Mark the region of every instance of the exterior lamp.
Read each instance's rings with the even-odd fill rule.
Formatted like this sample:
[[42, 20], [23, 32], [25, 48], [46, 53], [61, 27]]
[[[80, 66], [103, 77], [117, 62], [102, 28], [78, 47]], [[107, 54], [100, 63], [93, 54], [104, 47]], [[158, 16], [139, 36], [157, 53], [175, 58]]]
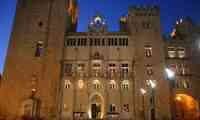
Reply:
[[175, 72], [168, 68], [165, 69], [168, 79], [169, 78], [174, 78], [175, 76]]
[[142, 88], [141, 87], [140, 91], [142, 95], [146, 94], [146, 90]]
[[151, 88], [155, 88], [156, 87], [156, 83], [155, 80], [148, 80], [147, 82], [147, 86], [148, 84]]
[[143, 88], [140, 88], [140, 91], [142, 95], [142, 110], [143, 108], [142, 112], [143, 116], [143, 120], [146, 120], [145, 109], [145, 95], [147, 91]]
[[[171, 80], [169, 81], [170, 91], [170, 106], [172, 118], [172, 120], [175, 120], [176, 116], [175, 112], [176, 112], [174, 107], [176, 104], [174, 100], [175, 94], [173, 90], [173, 89], [175, 86], [175, 82], [176, 76], [174, 71], [168, 68], [165, 68], [166, 76], [167, 76], [167, 80]], [[178, 99], [178, 101], [182, 99], [180, 98], [176, 98], [177, 101]]]
[[151, 120], [156, 120], [156, 116], [155, 107], [156, 109], [155, 102], [155, 89], [153, 88], [156, 88], [156, 81], [154, 80], [148, 80], [147, 83], [148, 86], [150, 86], [151, 93], [150, 91], [151, 95], [151, 101], [150, 99], [151, 102], [150, 115]]
[[178, 96], [175, 98], [177, 101], [181, 101], [182, 100], [181, 96]]

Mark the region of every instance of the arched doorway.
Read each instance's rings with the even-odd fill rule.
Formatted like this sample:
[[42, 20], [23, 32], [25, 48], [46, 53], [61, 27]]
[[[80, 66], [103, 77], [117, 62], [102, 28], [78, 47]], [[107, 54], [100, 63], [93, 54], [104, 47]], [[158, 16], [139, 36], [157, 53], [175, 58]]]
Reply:
[[104, 102], [103, 97], [99, 94], [96, 93], [96, 94], [91, 95], [89, 101], [90, 99], [89, 106], [89, 112], [88, 112], [90, 120], [91, 119], [102, 119], [103, 118], [104, 108]]
[[199, 120], [199, 105], [198, 101], [197, 101], [192, 97], [188, 95], [184, 94], [177, 94], [176, 97], [175, 101], [176, 105], [176, 120]]

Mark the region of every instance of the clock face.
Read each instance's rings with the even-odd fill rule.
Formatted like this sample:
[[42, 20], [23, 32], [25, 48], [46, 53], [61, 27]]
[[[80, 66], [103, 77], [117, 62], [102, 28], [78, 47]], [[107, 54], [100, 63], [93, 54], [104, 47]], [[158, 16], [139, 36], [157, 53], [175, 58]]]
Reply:
[[104, 18], [101, 16], [98, 15], [94, 17], [93, 18], [90, 23], [89, 27], [90, 31], [99, 32], [104, 31], [106, 27], [106, 23]]

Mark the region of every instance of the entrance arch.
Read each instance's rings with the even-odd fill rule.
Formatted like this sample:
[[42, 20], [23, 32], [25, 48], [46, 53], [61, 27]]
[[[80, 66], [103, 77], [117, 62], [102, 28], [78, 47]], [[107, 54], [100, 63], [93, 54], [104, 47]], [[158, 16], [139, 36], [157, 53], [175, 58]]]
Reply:
[[102, 95], [98, 93], [96, 93], [92, 94], [89, 98], [89, 107], [88, 113], [90, 120], [91, 118], [94, 119], [102, 119], [104, 115], [104, 100]]
[[196, 100], [192, 97], [186, 94], [177, 94], [176, 97], [175, 101], [176, 109], [176, 120], [199, 120], [199, 104], [197, 100]]

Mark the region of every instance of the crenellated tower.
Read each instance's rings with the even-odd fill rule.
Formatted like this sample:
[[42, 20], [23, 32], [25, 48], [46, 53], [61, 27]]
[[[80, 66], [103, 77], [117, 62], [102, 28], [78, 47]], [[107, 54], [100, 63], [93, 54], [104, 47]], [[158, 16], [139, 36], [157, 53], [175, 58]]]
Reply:
[[78, 11], [76, 0], [18, 0], [15, 19], [12, 34], [11, 36], [3, 75], [4, 79], [1, 84], [0, 101], [1, 116], [7, 119], [15, 119], [23, 116], [24, 117], [29, 116], [42, 118], [46, 119], [50, 119], [52, 117], [57, 118], [59, 113], [59, 107], [58, 103], [59, 99], [60, 74], [61, 70], [61, 61], [63, 56], [62, 52], [64, 44], [64, 37], [66, 32], [72, 31], [76, 31], [77, 17], [77, 9]]
[[[134, 55], [134, 84], [135, 89], [134, 100], [136, 115], [135, 113], [136, 118], [142, 119], [144, 115], [145, 116], [152, 120], [157, 119], [163, 119], [166, 117], [170, 118], [169, 109], [169, 91], [168, 82], [164, 78], [164, 72], [162, 72], [164, 68], [164, 63], [163, 42], [161, 34], [160, 15], [160, 11], [158, 6], [133, 6], [129, 8], [128, 21], [128, 30], [130, 34], [130, 40], [133, 41]], [[142, 90], [145, 89], [147, 93], [144, 99], [140, 90]], [[149, 107], [143, 108], [144, 104]]]

